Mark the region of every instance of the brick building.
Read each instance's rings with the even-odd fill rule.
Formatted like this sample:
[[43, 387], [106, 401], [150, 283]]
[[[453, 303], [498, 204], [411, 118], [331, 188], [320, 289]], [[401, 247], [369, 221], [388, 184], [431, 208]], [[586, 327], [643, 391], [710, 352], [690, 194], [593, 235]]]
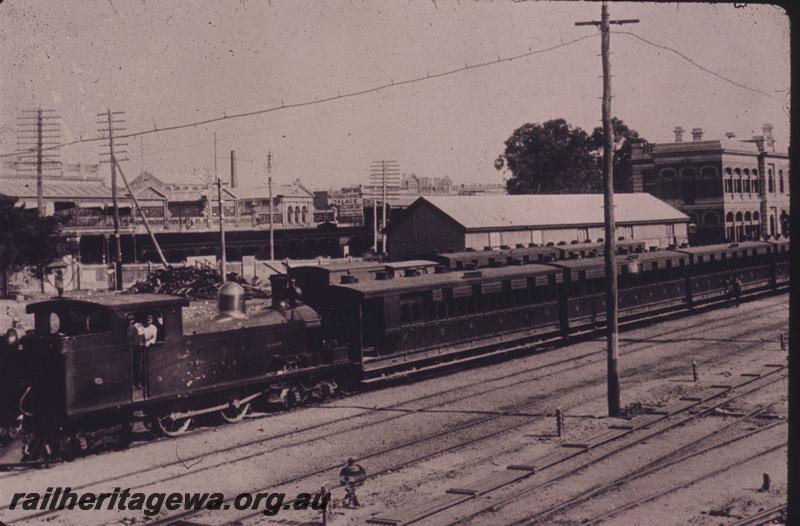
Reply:
[[631, 158], [634, 191], [648, 193], [661, 199], [688, 215], [695, 231], [692, 237], [693, 243], [707, 243], [753, 239], [765, 235], [774, 236], [784, 234], [781, 217], [789, 212], [789, 159], [787, 153], [776, 150], [771, 125], [765, 124], [762, 128], [763, 134], [748, 140], [740, 140], [730, 133], [723, 139], [704, 140], [702, 129], [692, 129], [692, 141], [683, 141], [683, 128], [675, 128], [675, 141], [671, 143], [659, 143], [646, 146], [642, 143], [634, 144]]

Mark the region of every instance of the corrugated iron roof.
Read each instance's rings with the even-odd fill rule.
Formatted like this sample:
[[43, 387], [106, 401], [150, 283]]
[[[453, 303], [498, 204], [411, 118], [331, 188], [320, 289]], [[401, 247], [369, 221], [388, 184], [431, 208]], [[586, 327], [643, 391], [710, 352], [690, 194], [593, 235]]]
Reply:
[[[602, 194], [539, 194], [535, 195], [433, 196], [420, 197], [468, 229], [492, 229], [576, 225], [591, 226], [604, 224]], [[648, 193], [628, 193], [615, 195], [616, 224], [667, 221], [688, 221], [688, 216]]]
[[[111, 198], [111, 190], [102, 184], [94, 182], [89, 183], [79, 182], [43, 180], [43, 197], [48, 198], [73, 198], [77, 199], [96, 198]], [[10, 179], [0, 178], [0, 195], [21, 198], [37, 197], [37, 185], [35, 179]]]

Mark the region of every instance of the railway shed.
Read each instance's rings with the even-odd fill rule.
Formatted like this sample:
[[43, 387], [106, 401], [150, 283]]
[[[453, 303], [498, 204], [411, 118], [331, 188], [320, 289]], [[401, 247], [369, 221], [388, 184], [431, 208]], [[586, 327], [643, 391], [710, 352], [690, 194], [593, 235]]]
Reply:
[[[534, 244], [541, 245], [578, 242], [582, 243], [603, 238], [603, 196], [599, 194], [563, 194], [559, 195], [528, 195], [432, 196], [420, 197], [396, 220], [388, 226], [388, 248], [390, 260], [398, 260], [425, 257], [434, 253], [464, 251], [468, 249], [483, 250]], [[648, 247], [663, 248], [688, 242], [688, 216], [649, 194], [638, 193], [616, 195], [616, 237], [643, 242]]]

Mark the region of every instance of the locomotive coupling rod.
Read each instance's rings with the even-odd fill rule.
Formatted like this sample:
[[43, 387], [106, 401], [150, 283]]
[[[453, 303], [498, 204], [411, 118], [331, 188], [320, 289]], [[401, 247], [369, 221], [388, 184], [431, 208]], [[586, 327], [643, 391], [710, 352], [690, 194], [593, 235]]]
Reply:
[[234, 400], [230, 402], [206, 408], [183, 412], [173, 412], [166, 416], [174, 420], [182, 419], [212, 412], [224, 410], [232, 407], [237, 408], [251, 401], [261, 395], [263, 393], [256, 393], [240, 400]]

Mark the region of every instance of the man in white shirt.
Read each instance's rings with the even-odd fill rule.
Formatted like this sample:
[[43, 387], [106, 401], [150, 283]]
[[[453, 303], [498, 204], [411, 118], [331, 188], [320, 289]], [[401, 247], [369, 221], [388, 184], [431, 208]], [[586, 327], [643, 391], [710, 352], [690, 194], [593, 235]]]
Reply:
[[147, 315], [143, 326], [141, 331], [144, 337], [144, 347], [146, 348], [156, 343], [158, 331], [157, 327], [154, 324], [154, 317], [151, 315]]
[[[151, 315], [146, 315], [144, 323], [137, 322], [133, 324], [129, 331], [129, 336], [132, 340], [133, 352], [133, 383], [135, 389], [143, 389], [145, 361], [145, 349], [149, 347], [157, 341], [158, 330], [154, 323], [154, 317]], [[133, 317], [129, 316], [129, 321], [132, 321]]]

